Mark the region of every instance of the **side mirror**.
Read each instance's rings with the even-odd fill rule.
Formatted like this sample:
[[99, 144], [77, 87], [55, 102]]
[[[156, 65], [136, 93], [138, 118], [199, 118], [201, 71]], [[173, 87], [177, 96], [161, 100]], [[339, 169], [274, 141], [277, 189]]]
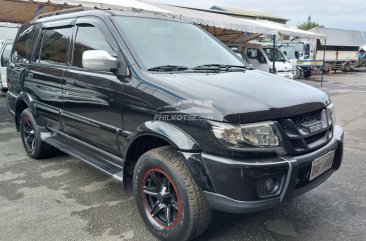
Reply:
[[116, 58], [112, 56], [107, 52], [103, 50], [88, 50], [83, 53], [82, 60], [82, 64], [84, 68], [88, 70], [99, 71], [105, 71], [109, 72], [113, 70], [118, 68], [118, 63], [117, 58]]
[[240, 53], [236, 53], [236, 55], [242, 59], [242, 55]]

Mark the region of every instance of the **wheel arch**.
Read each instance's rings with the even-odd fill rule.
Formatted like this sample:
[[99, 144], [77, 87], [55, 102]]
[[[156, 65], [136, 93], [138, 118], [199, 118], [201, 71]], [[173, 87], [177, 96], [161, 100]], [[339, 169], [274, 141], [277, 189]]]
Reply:
[[177, 150], [181, 150], [198, 151], [199, 147], [197, 143], [186, 133], [182, 130], [168, 123], [156, 121], [149, 121], [140, 125], [128, 138], [129, 139], [126, 150], [124, 156], [124, 166], [123, 168], [124, 184], [128, 184], [128, 177], [132, 175], [136, 163], [140, 156], [146, 152], [153, 149], [164, 146], [170, 146]]
[[20, 92], [16, 99], [15, 104], [15, 117], [16, 127], [19, 132], [19, 125], [20, 125], [19, 121], [20, 116], [24, 109], [29, 108], [34, 116], [36, 116], [36, 110], [33, 104], [33, 100], [31, 96], [28, 93], [24, 92]]

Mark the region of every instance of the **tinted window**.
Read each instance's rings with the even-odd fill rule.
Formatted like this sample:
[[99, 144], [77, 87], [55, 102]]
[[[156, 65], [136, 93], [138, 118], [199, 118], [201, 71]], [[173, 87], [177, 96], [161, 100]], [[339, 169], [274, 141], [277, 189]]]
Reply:
[[60, 64], [66, 64], [68, 50], [69, 40], [72, 33], [72, 27], [67, 27], [69, 28], [47, 29], [42, 30], [42, 37], [41, 35], [42, 40], [39, 46], [39, 52], [37, 52], [35, 57], [36, 61], [41, 63]]
[[85, 51], [90, 50], [104, 50], [108, 52], [108, 53], [112, 55], [115, 53], [110, 45], [106, 40], [103, 34], [94, 26], [88, 25], [86, 26], [79, 26], [78, 29], [76, 37], [74, 52], [73, 61], [73, 66], [79, 67], [82, 68], [82, 56]]
[[1, 56], [1, 66], [5, 67], [6, 65], [6, 60], [8, 60], [10, 56], [12, 47], [12, 44], [7, 44], [4, 48], [3, 52]]
[[32, 43], [33, 37], [35, 36], [36, 30], [33, 26], [29, 26], [20, 30], [20, 33], [15, 44], [14, 52], [12, 58], [13, 62], [29, 62], [29, 49]]

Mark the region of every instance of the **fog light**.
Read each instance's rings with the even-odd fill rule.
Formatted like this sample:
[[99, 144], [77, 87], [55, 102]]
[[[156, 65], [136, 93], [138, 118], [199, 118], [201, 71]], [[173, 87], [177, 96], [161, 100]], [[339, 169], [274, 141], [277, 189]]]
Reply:
[[278, 195], [284, 180], [284, 176], [282, 177], [268, 177], [258, 180], [257, 185], [257, 193], [260, 198], [269, 198]]
[[268, 178], [270, 179], [267, 179], [265, 184], [266, 192], [268, 193], [272, 193], [275, 185], [275, 180], [272, 178]]
[[275, 178], [268, 178], [265, 183], [265, 187], [267, 194], [274, 194], [279, 190], [281, 181], [279, 179]]

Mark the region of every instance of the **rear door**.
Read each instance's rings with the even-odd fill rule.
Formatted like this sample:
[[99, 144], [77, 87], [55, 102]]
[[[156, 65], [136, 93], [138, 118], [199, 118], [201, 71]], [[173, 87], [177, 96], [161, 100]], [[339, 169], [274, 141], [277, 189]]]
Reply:
[[261, 70], [267, 72], [269, 72], [269, 66], [263, 52], [258, 48], [253, 47], [249, 47], [245, 49], [245, 52], [251, 63], [256, 69]]
[[117, 137], [117, 133], [123, 128], [122, 113], [122, 95], [123, 83], [113, 72], [92, 71], [84, 69], [82, 63], [82, 56], [85, 51], [90, 50], [103, 50], [116, 57], [118, 51], [118, 46], [104, 22], [98, 18], [94, 17], [82, 17], [77, 20], [74, 32], [71, 66], [66, 69], [64, 77], [65, 81], [63, 97], [64, 101], [64, 111], [62, 115], [62, 119], [64, 130], [67, 134], [82, 140], [96, 147], [107, 151], [116, 155], [120, 155]]
[[36, 108], [40, 118], [38, 123], [45, 126], [53, 128], [58, 130], [61, 129], [60, 118], [60, 112], [63, 106], [62, 93], [64, 72], [68, 61], [69, 47], [73, 29], [72, 24], [72, 20], [64, 20], [56, 22], [50, 22], [43, 25], [35, 49], [33, 58], [28, 71], [26, 84], [27, 90], [31, 95], [34, 100], [34, 104]]
[[23, 89], [24, 84], [24, 80], [30, 60], [30, 53], [35, 39], [38, 33], [38, 29], [32, 25], [23, 25], [20, 29], [17, 36], [13, 49], [9, 64], [8, 65], [7, 73], [9, 81], [9, 96], [12, 96], [12, 98], [8, 98], [8, 104], [11, 110], [15, 110], [15, 101], [17, 96]]

